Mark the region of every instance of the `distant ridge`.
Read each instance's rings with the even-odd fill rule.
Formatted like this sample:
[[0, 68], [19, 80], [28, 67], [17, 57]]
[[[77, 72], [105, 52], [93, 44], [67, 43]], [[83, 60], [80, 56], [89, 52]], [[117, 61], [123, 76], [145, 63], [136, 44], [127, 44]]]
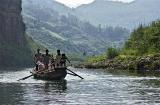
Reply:
[[[99, 1], [108, 1], [112, 2], [125, 3], [130, 3], [136, 1], [134, 0], [125, 1], [123, 0], [90, 0], [90, 2], [88, 1], [89, 2], [77, 3], [78, 4], [74, 3], [68, 3], [64, 1], [66, 0], [53, 0], [64, 5], [70, 8], [77, 8], [84, 5], [88, 5], [94, 2]], [[82, 0], [78, 0], [80, 1]]]
[[121, 27], [108, 27], [110, 26], [102, 27], [101, 25], [97, 26], [95, 26], [90, 23], [86, 21], [82, 21], [74, 15], [74, 10], [62, 5], [59, 3], [52, 1], [47, 1], [43, 3], [41, 2], [44, 0], [33, 0], [35, 1], [28, 0], [24, 0], [23, 5], [23, 14], [24, 20], [26, 24], [27, 29], [27, 33], [32, 36], [32, 38], [41, 43], [47, 48], [56, 50], [57, 49], [61, 49], [65, 52], [72, 53], [78, 53], [82, 54], [85, 51], [94, 54], [105, 52], [108, 46], [114, 45], [119, 47], [128, 36], [129, 34], [128, 30], [125, 29]]
[[[66, 46], [63, 50], [66, 52], [72, 51], [76, 52], [82, 52], [85, 50], [94, 52], [99, 53], [103, 51], [104, 52], [109, 45], [123, 45], [124, 41], [129, 34], [125, 28], [132, 30], [139, 26], [141, 24], [148, 24], [153, 21], [160, 18], [160, 10], [159, 8], [160, 0], [137, 0], [133, 2], [129, 3], [114, 2], [112, 1], [97, 0], [91, 4], [83, 5], [77, 8], [72, 9], [64, 5], [53, 0], [46, 0], [44, 3], [44, 0], [23, 0], [23, 13], [24, 19], [27, 25], [27, 30], [32, 37], [44, 45], [54, 49], [60, 48], [64, 48], [64, 44]], [[103, 34], [97, 31], [97, 27], [105, 29], [107, 26], [107, 32], [110, 27], [111, 33], [104, 32]], [[114, 33], [113, 37], [113, 30], [115, 31], [113, 27], [117, 27], [117, 26], [121, 27], [120, 29], [123, 34]], [[122, 40], [117, 40], [116, 38], [120, 38]], [[46, 41], [43, 40], [45, 35]], [[111, 41], [110, 39], [115, 40]]]
[[159, 8], [160, 0], [137, 0], [133, 2], [129, 3], [116, 2], [104, 0], [96, 0], [90, 4], [84, 5], [79, 6], [79, 7], [74, 9], [74, 13], [81, 19], [90, 21], [91, 23], [95, 25], [102, 24], [102, 25], [121, 26], [129, 29], [133, 29], [139, 26], [139, 24], [148, 24], [151, 22], [160, 18], [160, 10]]
[[136, 28], [141, 24], [145, 24], [147, 25], [153, 21], [154, 21], [160, 18], [160, 10], [159, 8], [160, 0], [136, 0], [132, 2], [128, 3], [119, 2], [104, 0], [96, 0], [93, 2], [89, 4], [84, 4], [76, 8], [70, 8], [65, 5], [53, 0], [54, 6], [51, 8], [53, 8], [57, 11], [62, 14], [68, 14], [68, 13], [76, 16], [81, 20], [89, 21], [90, 22], [94, 25], [99, 25], [99, 24], [103, 25], [114, 26], [114, 27], [119, 26], [132, 30]]

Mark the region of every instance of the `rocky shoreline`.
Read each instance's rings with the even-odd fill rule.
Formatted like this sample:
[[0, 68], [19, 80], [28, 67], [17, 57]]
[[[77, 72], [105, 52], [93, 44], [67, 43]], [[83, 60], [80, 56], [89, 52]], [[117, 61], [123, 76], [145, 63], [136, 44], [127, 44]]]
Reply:
[[127, 70], [143, 72], [159, 72], [160, 74], [160, 54], [155, 54], [153, 55], [149, 55], [141, 57], [129, 58], [119, 58], [119, 57], [112, 59], [108, 59], [104, 61], [92, 63], [84, 63], [77, 65], [75, 65], [76, 68], [80, 68], [95, 69], [101, 69], [118, 70]]

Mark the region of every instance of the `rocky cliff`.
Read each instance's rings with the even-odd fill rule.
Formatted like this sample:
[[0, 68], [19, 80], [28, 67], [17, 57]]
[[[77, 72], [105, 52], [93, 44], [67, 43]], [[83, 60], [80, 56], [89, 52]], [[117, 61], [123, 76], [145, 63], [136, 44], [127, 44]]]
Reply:
[[22, 7], [21, 6], [21, 0], [0, 0], [0, 67], [4, 67], [8, 66], [13, 67], [14, 66], [20, 67], [29, 65], [31, 54], [30, 48], [28, 43], [26, 39], [25, 32], [25, 25], [23, 22], [23, 20], [21, 14]]
[[24, 45], [25, 43], [24, 33], [25, 31], [25, 26], [22, 20], [21, 11], [21, 0], [0, 0], [0, 36], [4, 41], [13, 42], [18, 45], [18, 44], [20, 45]]

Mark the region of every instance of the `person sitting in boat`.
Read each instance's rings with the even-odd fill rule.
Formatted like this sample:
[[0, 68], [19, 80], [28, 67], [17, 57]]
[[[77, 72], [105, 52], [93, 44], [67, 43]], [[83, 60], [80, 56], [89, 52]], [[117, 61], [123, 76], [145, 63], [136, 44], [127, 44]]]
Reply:
[[55, 69], [55, 60], [53, 55], [51, 55], [51, 68], [53, 68], [54, 67]]
[[57, 50], [56, 60], [54, 61], [56, 61], [55, 64], [56, 62], [56, 67], [59, 67], [60, 65], [60, 61], [62, 56], [60, 50]]
[[70, 61], [66, 55], [64, 54], [62, 54], [61, 61], [60, 62], [61, 66], [66, 67], [66, 62], [67, 60], [70, 64]]
[[34, 61], [36, 65], [36, 70], [38, 70], [38, 66], [37, 62], [40, 61], [42, 61], [42, 54], [40, 53], [40, 49], [37, 49], [37, 53], [35, 54]]
[[50, 56], [49, 51], [50, 50], [46, 49], [46, 54], [43, 55], [43, 62], [45, 66], [45, 69], [48, 69], [49, 62], [50, 60]]
[[40, 71], [45, 69], [45, 65], [40, 61], [38, 61], [37, 63], [38, 67], [39, 72]]

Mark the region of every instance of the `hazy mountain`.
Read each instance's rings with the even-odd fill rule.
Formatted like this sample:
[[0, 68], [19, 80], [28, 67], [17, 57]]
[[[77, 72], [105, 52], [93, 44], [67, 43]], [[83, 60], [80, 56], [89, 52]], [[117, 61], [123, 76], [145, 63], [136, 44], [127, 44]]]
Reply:
[[[102, 28], [101, 25], [97, 26], [96, 27], [91, 24], [88, 22], [84, 21], [80, 21], [76, 16], [72, 15], [71, 11], [74, 11], [69, 8], [56, 2], [52, 1], [41, 2], [45, 0], [24, 0], [23, 3], [23, 15], [25, 23], [26, 23], [27, 31], [33, 38], [34, 39], [41, 43], [45, 46], [51, 49], [60, 49], [66, 52], [83, 53], [84, 51], [94, 53], [99, 53], [104, 52], [107, 48], [107, 47], [111, 45], [120, 46], [130, 33], [125, 29], [120, 27], [108, 27]], [[61, 9], [56, 9], [59, 8]]]
[[[33, 6], [39, 6], [41, 9], [44, 8], [50, 9], [58, 12], [61, 14], [67, 14], [72, 12], [72, 9], [62, 4], [57, 2], [58, 1], [50, 0], [21, 0], [23, 1], [23, 5], [21, 6], [25, 7], [31, 5], [31, 8], [33, 8]], [[24, 11], [26, 11], [25, 9]]]
[[85, 5], [83, 5], [75, 9], [74, 8], [74, 12], [79, 18], [90, 21], [92, 23], [97, 25], [98, 24], [105, 24], [113, 26], [117, 26], [117, 25], [131, 29], [132, 29], [142, 23], [142, 24], [145, 23], [147, 24], [154, 20], [159, 19], [160, 17], [160, 10], [159, 8], [160, 4], [160, 0], [135, 0], [134, 2], [128, 3], [116, 2], [104, 0], [95, 0], [93, 3]]
[[77, 16], [79, 19], [83, 20], [88, 21], [95, 25], [99, 25], [99, 24], [111, 26], [121, 26], [129, 29], [133, 29], [135, 28], [140, 24], [147, 24], [154, 20], [159, 19], [160, 17], [160, 10], [159, 8], [160, 0], [135, 0], [134, 2], [128, 3], [119, 2], [104, 0], [96, 0], [93, 2], [89, 4], [85, 4], [80, 6], [77, 8], [72, 9], [56, 1], [52, 0], [45, 0], [45, 2], [44, 4], [44, 0], [26, 0], [34, 3], [40, 3], [38, 4], [42, 7], [52, 8], [53, 9], [61, 14], [63, 14], [67, 15], [68, 13]]

